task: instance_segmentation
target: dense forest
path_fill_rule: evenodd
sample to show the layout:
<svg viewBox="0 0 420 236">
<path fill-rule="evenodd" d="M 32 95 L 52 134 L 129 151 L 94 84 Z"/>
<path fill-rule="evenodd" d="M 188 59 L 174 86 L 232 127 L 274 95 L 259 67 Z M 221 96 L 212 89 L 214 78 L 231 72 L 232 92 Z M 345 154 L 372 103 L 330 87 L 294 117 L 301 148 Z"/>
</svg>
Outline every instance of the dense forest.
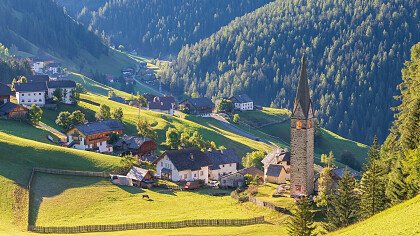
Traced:
<svg viewBox="0 0 420 236">
<path fill-rule="evenodd" d="M 51 0 L 36 1 L 28 0 L 2 0 L 0 3 L 0 36 L 1 42 L 9 48 L 16 47 L 20 50 L 28 52 L 39 53 L 39 51 L 34 52 L 34 48 L 38 48 L 45 52 L 53 53 L 59 56 L 70 58 L 76 57 L 81 50 L 85 50 L 96 57 L 108 53 L 108 49 L 94 33 L 88 31 L 80 24 L 76 22 L 70 17 L 64 14 L 63 8 Z"/>
<path fill-rule="evenodd" d="M 145 0 L 120 1 L 110 0 L 101 7 L 95 10 L 102 0 L 90 1 L 58 0 L 58 2 L 64 6 L 75 19 L 85 24 L 87 28 L 95 32 L 105 40 L 110 42 L 116 46 L 123 45 L 126 50 L 136 50 L 143 55 L 158 56 L 165 56 L 169 54 L 177 54 L 183 45 L 197 42 L 201 39 L 206 38 L 237 17 L 252 11 L 272 1 L 273 0 L 245 0 L 241 1 L 227 0 L 223 1 L 205 0 L 185 0 L 173 1 L 157 0 L 153 1 Z"/>
<path fill-rule="evenodd" d="M 401 81 L 401 69 L 404 61 L 409 58 L 409 48 L 420 40 L 419 14 L 420 2 L 415 0 L 399 1 L 338 1 L 334 0 L 306 1 L 278 0 L 242 17 L 236 19 L 208 38 L 197 43 L 183 47 L 175 61 L 163 69 L 161 75 L 163 82 L 173 93 L 214 97 L 228 96 L 240 92 L 247 93 L 260 105 L 291 108 L 296 89 L 300 58 L 304 52 L 307 59 L 314 104 L 319 120 L 323 126 L 348 138 L 366 143 L 370 143 L 375 133 L 382 142 L 388 133 L 394 113 L 390 108 L 396 104 L 392 97 L 399 94 L 396 87 Z"/>
</svg>

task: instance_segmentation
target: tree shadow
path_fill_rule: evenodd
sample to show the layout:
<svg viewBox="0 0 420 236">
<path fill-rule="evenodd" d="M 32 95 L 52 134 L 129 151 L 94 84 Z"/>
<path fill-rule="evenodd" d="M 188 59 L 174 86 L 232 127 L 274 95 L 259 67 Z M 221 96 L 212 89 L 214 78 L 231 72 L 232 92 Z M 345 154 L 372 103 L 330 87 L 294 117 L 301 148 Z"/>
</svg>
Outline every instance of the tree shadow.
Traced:
<svg viewBox="0 0 420 236">
<path fill-rule="evenodd" d="M 176 192 L 172 190 L 158 187 L 154 187 L 148 190 L 150 190 L 150 191 L 160 194 L 175 196 L 177 196 Z"/>
</svg>

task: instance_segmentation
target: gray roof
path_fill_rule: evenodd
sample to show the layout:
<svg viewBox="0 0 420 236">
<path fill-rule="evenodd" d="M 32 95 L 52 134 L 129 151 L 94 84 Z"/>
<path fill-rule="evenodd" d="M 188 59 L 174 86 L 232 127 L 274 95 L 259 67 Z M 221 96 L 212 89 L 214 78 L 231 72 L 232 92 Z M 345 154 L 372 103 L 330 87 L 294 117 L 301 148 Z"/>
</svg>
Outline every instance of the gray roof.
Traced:
<svg viewBox="0 0 420 236">
<path fill-rule="evenodd" d="M 168 110 L 172 109 L 172 104 L 167 102 L 149 102 L 148 104 L 148 108 L 151 110 L 161 110 L 170 111 Z"/>
<path fill-rule="evenodd" d="M 125 99 L 121 97 L 115 96 L 116 97 L 111 97 L 107 99 L 113 101 L 120 103 L 124 103 L 122 104 L 126 103 L 126 100 Z"/>
<path fill-rule="evenodd" d="M 193 106 L 197 108 L 202 107 L 213 107 L 215 106 L 213 102 L 208 98 L 192 98 L 188 100 Z"/>
<path fill-rule="evenodd" d="M 269 176 L 277 177 L 279 176 L 281 172 L 284 167 L 282 165 L 274 164 L 270 164 L 267 169 L 266 175 Z"/>
<path fill-rule="evenodd" d="M 142 181 L 147 173 L 150 171 L 139 167 L 137 167 L 133 166 L 127 174 L 126 177 L 132 179 L 140 181 Z"/>
<path fill-rule="evenodd" d="M 235 95 L 230 98 L 230 100 L 231 100 L 238 103 L 246 103 L 253 102 L 253 100 L 246 94 L 238 94 L 240 95 Z"/>
<path fill-rule="evenodd" d="M 288 164 L 290 164 L 290 152 L 286 149 L 276 148 L 276 149 L 267 154 L 265 158 L 261 161 L 264 165 L 273 164 L 278 164 L 282 162 L 283 161 L 287 161 Z"/>
<path fill-rule="evenodd" d="M 161 159 L 166 156 L 167 156 L 174 166 L 178 171 L 189 170 L 199 170 L 203 167 L 212 165 L 209 159 L 205 153 L 201 152 L 198 148 L 192 147 L 193 148 L 188 148 L 179 150 L 175 150 L 167 151 L 159 158 L 153 163 L 156 163 Z"/>
<path fill-rule="evenodd" d="M 20 106 L 20 105 L 10 102 L 8 102 L 0 106 L 0 115 L 4 115 L 8 114 L 15 109 L 15 108 Z"/>
<path fill-rule="evenodd" d="M 353 177 L 356 178 L 360 177 L 360 173 L 350 168 L 335 168 L 337 169 L 333 169 L 332 172 L 333 175 L 341 179 L 344 175 L 345 171 L 348 170 Z"/>
<path fill-rule="evenodd" d="M 89 135 L 102 132 L 106 132 L 119 130 L 123 130 L 124 128 L 123 124 L 116 120 L 103 120 L 105 121 L 100 121 L 89 123 L 83 125 L 79 125 L 74 128 L 76 128 L 81 132 L 86 135 Z"/>
<path fill-rule="evenodd" d="M 54 81 L 48 81 L 47 83 L 47 87 L 50 88 L 74 88 L 76 87 L 76 83 L 74 81 L 68 80 L 58 80 Z"/>
<path fill-rule="evenodd" d="M 9 96 L 13 94 L 10 87 L 5 84 L 1 83 L 0 84 L 0 96 Z"/>
<path fill-rule="evenodd" d="M 124 135 L 113 145 L 117 147 L 122 147 L 124 143 L 127 144 L 129 149 L 136 149 L 140 148 L 142 144 L 148 141 L 152 141 L 152 139 L 145 137 L 140 137 Z"/>
<path fill-rule="evenodd" d="M 16 92 L 45 92 L 47 89 L 46 83 L 44 82 L 27 82 L 29 83 L 25 83 L 15 84 L 15 88 Z"/>
<path fill-rule="evenodd" d="M 296 110 L 299 104 L 302 109 L 304 118 L 308 118 L 310 106 L 312 102 L 310 96 L 310 91 L 308 78 L 306 66 L 306 60 L 304 56 L 302 59 L 301 71 L 297 89 L 292 116 L 292 118 L 295 114 Z"/>
<path fill-rule="evenodd" d="M 50 79 L 48 75 L 32 75 L 25 77 L 27 78 L 27 82 L 46 82 L 50 80 L 48 79 Z"/>
<path fill-rule="evenodd" d="M 238 172 L 244 175 L 249 174 L 253 176 L 258 176 L 263 177 L 264 173 L 263 171 L 254 166 L 250 166 L 252 167 L 248 167 L 240 170 Z"/>
<path fill-rule="evenodd" d="M 226 149 L 228 150 L 215 150 L 209 151 L 205 153 L 208 157 L 212 165 L 210 168 L 213 170 L 220 169 L 220 165 L 234 163 L 241 163 L 241 161 L 242 161 L 240 157 L 236 155 L 235 151 L 231 149 Z"/>
</svg>

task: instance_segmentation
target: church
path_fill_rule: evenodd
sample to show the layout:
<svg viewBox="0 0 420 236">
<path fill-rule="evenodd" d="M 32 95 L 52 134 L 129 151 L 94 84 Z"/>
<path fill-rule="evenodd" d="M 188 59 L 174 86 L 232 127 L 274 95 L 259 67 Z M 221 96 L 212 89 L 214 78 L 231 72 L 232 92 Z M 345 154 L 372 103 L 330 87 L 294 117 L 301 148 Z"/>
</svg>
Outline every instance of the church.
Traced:
<svg viewBox="0 0 420 236">
<path fill-rule="evenodd" d="M 308 196 L 314 193 L 314 115 L 312 101 L 310 95 L 308 76 L 306 68 L 305 56 L 302 60 L 300 75 L 296 95 L 292 112 L 291 119 L 290 166 L 290 179 L 291 183 L 290 190 L 291 197 L 302 196 Z"/>
</svg>

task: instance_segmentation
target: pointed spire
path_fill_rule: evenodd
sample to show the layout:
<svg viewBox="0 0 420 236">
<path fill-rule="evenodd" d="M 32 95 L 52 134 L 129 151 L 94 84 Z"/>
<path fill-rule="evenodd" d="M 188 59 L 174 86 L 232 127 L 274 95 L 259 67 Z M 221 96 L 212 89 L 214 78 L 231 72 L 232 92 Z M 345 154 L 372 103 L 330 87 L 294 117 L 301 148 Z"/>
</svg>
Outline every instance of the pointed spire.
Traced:
<svg viewBox="0 0 420 236">
<path fill-rule="evenodd" d="M 309 114 L 309 110 L 311 109 L 311 102 L 309 84 L 306 66 L 306 60 L 304 55 L 302 58 L 301 70 L 295 99 L 294 104 L 293 114 L 291 115 L 298 115 L 296 114 L 295 114 L 298 107 L 299 104 L 302 110 L 304 118 L 308 118 Z"/>
</svg>

